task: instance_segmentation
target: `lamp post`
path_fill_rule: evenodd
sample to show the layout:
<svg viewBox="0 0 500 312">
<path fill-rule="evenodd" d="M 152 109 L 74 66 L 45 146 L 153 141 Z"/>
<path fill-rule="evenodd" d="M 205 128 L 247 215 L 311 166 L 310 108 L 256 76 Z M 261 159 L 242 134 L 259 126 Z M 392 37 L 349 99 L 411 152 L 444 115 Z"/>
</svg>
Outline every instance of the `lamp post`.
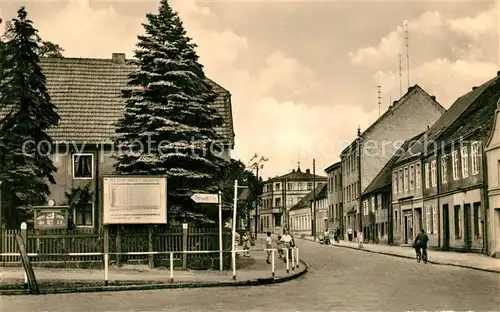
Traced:
<svg viewBox="0 0 500 312">
<path fill-rule="evenodd" d="M 264 163 L 268 161 L 269 159 L 262 156 L 259 159 L 259 156 L 256 152 L 249 162 L 249 165 L 246 166 L 251 170 L 256 170 L 256 178 L 258 184 L 259 182 L 259 169 L 263 169 L 264 165 Z M 257 201 L 255 208 L 255 229 L 254 233 L 256 239 L 257 238 L 258 228 L 258 221 L 259 217 L 258 210 L 259 206 Z"/>
</svg>

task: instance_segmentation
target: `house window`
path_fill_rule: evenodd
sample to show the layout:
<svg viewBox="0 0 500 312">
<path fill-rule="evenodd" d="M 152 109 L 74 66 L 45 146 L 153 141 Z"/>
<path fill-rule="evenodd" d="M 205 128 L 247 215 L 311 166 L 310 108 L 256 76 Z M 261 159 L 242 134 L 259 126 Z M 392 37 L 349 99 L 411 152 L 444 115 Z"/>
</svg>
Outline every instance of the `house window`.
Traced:
<svg viewBox="0 0 500 312">
<path fill-rule="evenodd" d="M 441 173 L 442 183 L 445 184 L 447 183 L 447 158 L 446 156 L 442 156 L 441 159 Z"/>
<path fill-rule="evenodd" d="M 405 167 L 404 170 L 404 190 L 407 191 L 408 191 L 409 188 L 407 187 L 409 186 L 408 179 L 409 178 L 408 175 L 408 167 Z"/>
<path fill-rule="evenodd" d="M 289 190 L 293 190 L 293 183 L 287 183 L 287 189 Z"/>
<path fill-rule="evenodd" d="M 280 185 L 281 184 L 277 183 L 275 185 L 275 191 L 279 191 L 280 189 Z"/>
<path fill-rule="evenodd" d="M 475 238 L 479 238 L 481 237 L 480 220 L 480 202 L 475 202 L 477 203 L 473 203 L 473 220 L 474 234 Z"/>
<path fill-rule="evenodd" d="M 399 228 L 398 224 L 399 226 L 398 217 L 398 212 L 396 209 L 394 212 L 394 224 L 395 232 L 398 233 L 399 233 Z"/>
<path fill-rule="evenodd" d="M 437 206 L 433 206 L 432 208 L 433 216 L 432 221 L 433 219 L 432 226 L 432 233 L 438 233 L 438 213 Z"/>
<path fill-rule="evenodd" d="M 80 206 L 75 208 L 74 213 L 75 226 L 93 226 L 94 212 L 94 205 L 92 202 L 88 202 L 90 203 L 83 204 Z"/>
<path fill-rule="evenodd" d="M 397 171 L 394 171 L 394 179 L 392 189 L 393 187 L 393 193 L 396 194 L 398 193 L 398 176 Z"/>
<path fill-rule="evenodd" d="M 469 176 L 469 172 L 468 153 L 468 149 L 466 145 L 464 148 L 463 146 L 461 150 L 462 164 L 462 174 L 463 178 L 467 178 Z"/>
<path fill-rule="evenodd" d="M 453 166 L 452 171 L 453 169 L 453 178 L 455 181 L 459 179 L 459 165 L 458 150 L 457 152 L 456 150 L 452 152 L 452 160 Z"/>
<path fill-rule="evenodd" d="M 479 146 L 479 142 L 476 141 L 471 144 L 471 148 L 472 168 L 472 175 L 476 175 L 479 174 L 480 162 Z"/>
<path fill-rule="evenodd" d="M 415 178 L 414 165 L 411 165 L 409 170 L 410 170 L 410 181 L 409 185 L 411 191 L 412 190 L 415 188 Z"/>
<path fill-rule="evenodd" d="M 431 212 L 432 207 L 429 207 L 429 206 L 425 208 L 426 210 L 426 231 L 427 233 L 431 233 L 432 225 L 432 210 Z"/>
<path fill-rule="evenodd" d="M 424 167 L 425 175 L 425 186 L 426 188 L 430 188 L 430 180 L 429 175 L 430 169 L 430 165 L 429 163 L 425 163 L 425 169 Z"/>
<path fill-rule="evenodd" d="M 293 205 L 293 198 L 291 197 L 287 197 L 287 206 L 290 207 Z"/>
<path fill-rule="evenodd" d="M 371 199 L 371 210 L 373 213 L 376 209 L 375 204 L 376 204 L 375 197 L 376 196 L 372 196 Z"/>
<path fill-rule="evenodd" d="M 418 190 L 421 186 L 421 173 L 420 164 L 416 164 L 416 187 Z"/>
<path fill-rule="evenodd" d="M 432 187 L 436 187 L 437 183 L 437 179 L 436 164 L 436 160 L 432 160 L 431 163 L 431 179 Z"/>
<path fill-rule="evenodd" d="M 92 179 L 94 172 L 93 160 L 94 154 L 73 154 L 73 179 Z"/>
<path fill-rule="evenodd" d="M 460 205 L 456 205 L 455 207 L 454 205 L 454 216 L 455 234 L 455 239 L 461 239 L 462 235 L 461 231 L 462 219 L 461 211 L 461 207 Z"/>
<path fill-rule="evenodd" d="M 307 190 L 312 190 L 313 186 L 313 183 L 312 182 L 308 182 L 307 185 Z"/>
<path fill-rule="evenodd" d="M 400 169 L 399 172 L 399 177 L 400 177 L 398 186 L 398 190 L 400 193 L 403 192 L 403 186 L 404 180 L 403 173 L 403 169 Z"/>
<path fill-rule="evenodd" d="M 385 207 L 382 207 L 382 196 L 383 195 L 379 194 L 377 196 L 377 209 L 382 209 Z"/>
<path fill-rule="evenodd" d="M 281 225 L 281 216 L 277 215 L 275 215 L 275 227 L 280 227 Z"/>
<path fill-rule="evenodd" d="M 368 215 L 368 202 L 366 199 L 363 203 L 363 213 L 365 216 Z"/>
<path fill-rule="evenodd" d="M 281 207 L 281 198 L 275 198 L 275 207 L 277 208 Z"/>
</svg>

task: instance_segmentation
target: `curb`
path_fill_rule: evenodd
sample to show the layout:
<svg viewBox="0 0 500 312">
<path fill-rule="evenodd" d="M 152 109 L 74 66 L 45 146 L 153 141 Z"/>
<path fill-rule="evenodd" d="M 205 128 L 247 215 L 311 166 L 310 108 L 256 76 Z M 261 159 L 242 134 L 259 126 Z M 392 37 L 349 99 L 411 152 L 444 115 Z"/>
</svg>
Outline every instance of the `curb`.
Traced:
<svg viewBox="0 0 500 312">
<path fill-rule="evenodd" d="M 415 259 L 415 257 L 397 254 L 392 253 L 388 252 L 376 251 L 355 247 L 343 245 L 333 244 L 331 246 L 333 247 L 346 248 L 354 250 L 366 252 L 379 254 L 396 257 L 408 259 Z M 427 264 L 428 263 L 437 265 L 450 266 L 458 267 L 463 268 L 492 273 L 500 274 L 500 271 L 492 269 L 482 268 L 471 266 L 459 264 L 444 262 L 439 262 L 428 260 Z M 302 238 L 307 241 L 316 242 L 312 239 Z"/>
<path fill-rule="evenodd" d="M 52 294 L 73 293 L 105 292 L 116 291 L 136 291 L 145 290 L 168 289 L 191 288 L 231 287 L 252 286 L 258 286 L 282 283 L 298 278 L 307 273 L 308 269 L 307 263 L 302 260 L 299 260 L 304 268 L 297 273 L 279 277 L 260 278 L 249 280 L 236 281 L 218 282 L 197 282 L 173 284 L 156 284 L 134 285 L 112 286 L 78 287 L 54 289 L 40 289 L 40 295 Z M 28 295 L 24 289 L 10 289 L 8 290 L 0 290 L 0 296 L 4 295 L 8 296 L 17 295 Z"/>
</svg>

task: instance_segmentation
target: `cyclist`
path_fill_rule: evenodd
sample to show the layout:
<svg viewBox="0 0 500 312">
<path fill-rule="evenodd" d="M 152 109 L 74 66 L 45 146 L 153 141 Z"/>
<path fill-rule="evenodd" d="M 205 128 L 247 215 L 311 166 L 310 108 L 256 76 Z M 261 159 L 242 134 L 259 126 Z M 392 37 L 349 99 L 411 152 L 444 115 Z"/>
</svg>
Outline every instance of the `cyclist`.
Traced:
<svg viewBox="0 0 500 312">
<path fill-rule="evenodd" d="M 420 232 L 415 239 L 414 246 L 417 256 L 422 255 L 424 259 L 427 259 L 427 247 L 428 237 L 424 230 L 422 228 Z M 422 254 L 421 252 L 422 249 Z"/>
</svg>

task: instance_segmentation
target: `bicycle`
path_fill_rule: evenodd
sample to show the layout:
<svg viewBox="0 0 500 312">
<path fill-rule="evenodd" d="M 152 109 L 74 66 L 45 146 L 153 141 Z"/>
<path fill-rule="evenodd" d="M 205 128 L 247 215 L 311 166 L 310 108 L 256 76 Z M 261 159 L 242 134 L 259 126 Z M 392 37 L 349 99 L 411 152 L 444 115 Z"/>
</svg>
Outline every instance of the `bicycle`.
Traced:
<svg viewBox="0 0 500 312">
<path fill-rule="evenodd" d="M 421 248 L 418 248 L 416 254 L 417 262 L 420 263 L 422 259 L 423 260 L 425 265 L 427 262 L 427 254 L 422 255 L 420 249 Z"/>
</svg>

